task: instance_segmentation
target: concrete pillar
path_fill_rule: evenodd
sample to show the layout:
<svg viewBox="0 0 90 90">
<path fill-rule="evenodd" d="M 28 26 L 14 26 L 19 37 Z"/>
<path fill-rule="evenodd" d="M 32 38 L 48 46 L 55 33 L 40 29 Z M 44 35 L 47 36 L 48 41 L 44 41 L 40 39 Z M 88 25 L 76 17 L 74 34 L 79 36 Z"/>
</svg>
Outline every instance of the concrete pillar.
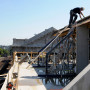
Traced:
<svg viewBox="0 0 90 90">
<path fill-rule="evenodd" d="M 77 27 L 76 32 L 76 41 L 77 39 L 76 46 L 76 59 L 77 63 L 76 61 L 76 66 L 77 74 L 81 72 L 88 64 L 89 60 L 89 41 L 88 43 L 89 35 L 89 28 L 88 30 L 87 26 L 83 25 L 84 26 Z"/>
</svg>

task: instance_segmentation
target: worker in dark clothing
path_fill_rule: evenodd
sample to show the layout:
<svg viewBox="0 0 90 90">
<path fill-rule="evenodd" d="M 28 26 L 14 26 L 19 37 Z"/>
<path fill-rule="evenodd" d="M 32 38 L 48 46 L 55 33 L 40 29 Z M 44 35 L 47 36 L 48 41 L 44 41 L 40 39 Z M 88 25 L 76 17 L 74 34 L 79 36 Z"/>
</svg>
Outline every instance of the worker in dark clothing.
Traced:
<svg viewBox="0 0 90 90">
<path fill-rule="evenodd" d="M 78 6 L 77 8 L 75 8 L 71 10 L 70 11 L 70 17 L 69 24 L 68 28 L 71 28 L 71 25 L 74 24 L 78 16 L 77 15 L 78 13 L 81 19 L 82 19 L 81 15 L 84 17 L 83 13 L 81 12 L 85 9 L 83 7 L 79 8 Z"/>
</svg>

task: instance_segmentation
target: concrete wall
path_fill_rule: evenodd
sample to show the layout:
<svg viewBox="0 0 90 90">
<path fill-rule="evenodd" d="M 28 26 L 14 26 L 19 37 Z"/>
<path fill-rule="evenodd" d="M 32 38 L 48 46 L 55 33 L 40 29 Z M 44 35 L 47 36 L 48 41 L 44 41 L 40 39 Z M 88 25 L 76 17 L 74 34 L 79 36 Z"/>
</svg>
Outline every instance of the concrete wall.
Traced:
<svg viewBox="0 0 90 90">
<path fill-rule="evenodd" d="M 90 90 L 90 71 L 89 56 L 89 40 L 88 42 L 89 36 L 89 28 L 85 25 L 81 26 L 80 26 L 76 28 L 76 41 L 77 39 L 76 44 L 76 59 L 77 73 L 78 74 L 66 87 L 62 90 Z"/>
<path fill-rule="evenodd" d="M 63 90 L 90 90 L 90 63 L 87 67 L 74 78 Z"/>
<path fill-rule="evenodd" d="M 87 26 L 84 25 L 82 26 L 77 27 L 76 31 L 77 29 L 76 34 L 76 41 L 77 39 L 76 44 L 76 56 L 77 64 L 76 62 L 77 68 L 77 74 L 81 72 L 88 64 L 89 60 L 89 41 L 88 43 L 89 35 L 89 28 L 88 30 Z"/>
</svg>

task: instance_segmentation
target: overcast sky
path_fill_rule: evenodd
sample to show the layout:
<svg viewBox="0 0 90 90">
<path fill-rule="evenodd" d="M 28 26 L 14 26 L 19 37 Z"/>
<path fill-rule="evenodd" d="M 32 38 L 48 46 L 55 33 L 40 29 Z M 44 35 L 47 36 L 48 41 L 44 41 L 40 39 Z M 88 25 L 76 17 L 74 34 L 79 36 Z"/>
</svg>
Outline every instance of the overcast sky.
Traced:
<svg viewBox="0 0 90 90">
<path fill-rule="evenodd" d="M 90 14 L 90 0 L 0 0 L 0 45 L 12 45 L 13 41 L 13 38 L 22 39 L 27 39 L 31 38 L 35 34 L 37 34 L 51 27 L 53 27 L 57 29 L 57 30 L 64 27 L 64 26 L 68 25 L 69 19 L 69 11 L 74 8 L 77 7 L 85 7 L 85 11 L 84 9 L 83 13 L 85 16 L 89 16 Z M 80 19 L 79 16 L 78 19 Z"/>
</svg>

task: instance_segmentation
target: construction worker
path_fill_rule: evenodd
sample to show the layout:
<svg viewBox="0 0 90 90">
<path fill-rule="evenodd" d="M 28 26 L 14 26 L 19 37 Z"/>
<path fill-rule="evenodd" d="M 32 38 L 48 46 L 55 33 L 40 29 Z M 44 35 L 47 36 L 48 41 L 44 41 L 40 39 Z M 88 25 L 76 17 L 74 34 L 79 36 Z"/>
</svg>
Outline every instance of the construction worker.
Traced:
<svg viewBox="0 0 90 90">
<path fill-rule="evenodd" d="M 74 24 L 78 16 L 77 15 L 78 13 L 81 19 L 82 19 L 81 15 L 84 17 L 83 13 L 81 12 L 85 9 L 82 7 L 78 7 L 76 8 L 75 8 L 71 10 L 70 11 L 70 17 L 69 24 L 68 28 L 71 28 L 72 24 Z"/>
</svg>

